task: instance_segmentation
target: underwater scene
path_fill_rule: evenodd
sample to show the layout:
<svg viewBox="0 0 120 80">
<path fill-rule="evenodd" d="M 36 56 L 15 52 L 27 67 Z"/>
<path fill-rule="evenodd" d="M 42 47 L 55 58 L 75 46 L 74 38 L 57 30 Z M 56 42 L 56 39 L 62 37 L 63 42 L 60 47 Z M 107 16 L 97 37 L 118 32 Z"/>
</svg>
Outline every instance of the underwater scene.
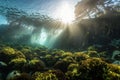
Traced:
<svg viewBox="0 0 120 80">
<path fill-rule="evenodd" d="M 120 0 L 0 0 L 0 80 L 120 80 Z"/>
</svg>

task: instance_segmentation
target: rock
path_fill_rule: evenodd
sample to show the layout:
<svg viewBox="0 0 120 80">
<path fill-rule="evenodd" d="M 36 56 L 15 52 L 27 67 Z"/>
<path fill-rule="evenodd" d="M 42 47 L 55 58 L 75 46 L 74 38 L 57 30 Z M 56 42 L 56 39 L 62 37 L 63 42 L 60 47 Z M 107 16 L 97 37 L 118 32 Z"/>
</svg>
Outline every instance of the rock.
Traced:
<svg viewBox="0 0 120 80">
<path fill-rule="evenodd" d="M 7 76 L 6 80 L 12 80 L 14 77 L 22 75 L 18 72 L 20 71 L 13 70 L 15 71 L 10 72 Z"/>
<path fill-rule="evenodd" d="M 6 66 L 8 65 L 4 62 L 0 61 L 0 67 Z"/>
</svg>

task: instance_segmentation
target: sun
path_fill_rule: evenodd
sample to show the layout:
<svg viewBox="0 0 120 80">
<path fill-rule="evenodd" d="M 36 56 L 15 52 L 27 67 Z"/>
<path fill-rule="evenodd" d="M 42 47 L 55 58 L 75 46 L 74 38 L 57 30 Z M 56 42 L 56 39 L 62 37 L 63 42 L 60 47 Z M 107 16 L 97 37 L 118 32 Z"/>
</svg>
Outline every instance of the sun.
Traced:
<svg viewBox="0 0 120 80">
<path fill-rule="evenodd" d="M 59 19 L 64 23 L 71 23 L 75 18 L 74 14 L 74 10 L 72 6 L 73 5 L 71 5 L 66 2 L 62 3 L 64 4 L 61 4 L 60 8 L 59 6 L 56 12 L 54 13 L 56 14 L 58 19 Z"/>
</svg>

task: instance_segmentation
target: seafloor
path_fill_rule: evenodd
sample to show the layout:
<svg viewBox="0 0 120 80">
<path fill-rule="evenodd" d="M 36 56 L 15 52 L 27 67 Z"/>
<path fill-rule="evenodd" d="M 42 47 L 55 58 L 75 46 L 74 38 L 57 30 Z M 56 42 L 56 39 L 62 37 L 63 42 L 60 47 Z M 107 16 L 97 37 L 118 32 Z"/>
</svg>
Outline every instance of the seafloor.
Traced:
<svg viewBox="0 0 120 80">
<path fill-rule="evenodd" d="M 44 47 L 39 47 L 23 45 L 19 45 L 3 44 L 1 42 L 0 49 L 0 80 L 120 80 L 120 51 L 118 50 L 112 51 L 114 52 L 110 55 L 107 51 L 98 51 L 98 48 L 93 46 L 87 47 L 89 48 L 84 51 L 73 52 L 57 49 L 48 49 Z"/>
</svg>

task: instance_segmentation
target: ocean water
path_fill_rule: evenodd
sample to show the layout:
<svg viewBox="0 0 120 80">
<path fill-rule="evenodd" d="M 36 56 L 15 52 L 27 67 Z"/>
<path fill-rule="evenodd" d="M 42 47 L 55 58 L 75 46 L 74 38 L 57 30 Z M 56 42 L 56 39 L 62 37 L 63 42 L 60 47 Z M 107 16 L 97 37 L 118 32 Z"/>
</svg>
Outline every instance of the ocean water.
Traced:
<svg viewBox="0 0 120 80">
<path fill-rule="evenodd" d="M 54 0 L 48 1 L 41 0 L 35 1 L 34 0 L 28 1 L 23 0 L 19 1 L 17 0 L 13 1 L 7 0 L 0 0 L 0 80 L 120 80 L 120 9 L 119 0 L 108 0 L 101 2 L 98 0 L 99 3 L 91 3 L 89 0 L 85 2 L 83 0 L 79 1 L 69 0 L 71 1 L 64 0 L 58 1 Z"/>
</svg>

